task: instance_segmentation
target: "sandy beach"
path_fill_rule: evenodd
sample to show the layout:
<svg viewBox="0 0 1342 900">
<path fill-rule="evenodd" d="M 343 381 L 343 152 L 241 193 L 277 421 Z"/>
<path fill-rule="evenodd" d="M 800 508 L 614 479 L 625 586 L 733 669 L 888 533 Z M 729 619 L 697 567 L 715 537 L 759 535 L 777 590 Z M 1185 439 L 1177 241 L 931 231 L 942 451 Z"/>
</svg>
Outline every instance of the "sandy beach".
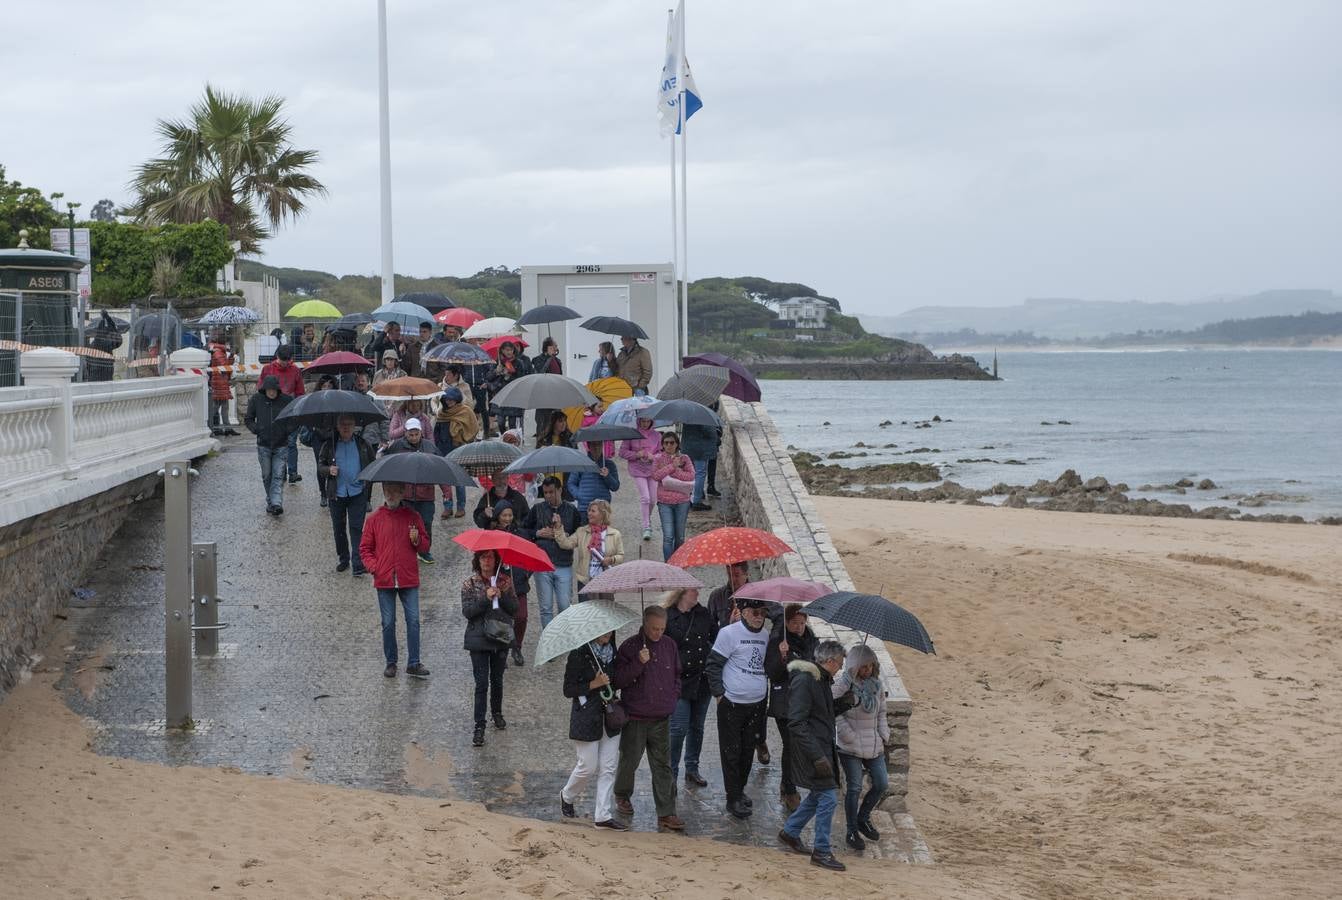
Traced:
<svg viewBox="0 0 1342 900">
<path fill-rule="evenodd" d="M 620 835 L 493 814 L 473 803 L 354 790 L 220 769 L 168 768 L 94 755 L 83 723 L 64 706 L 54 686 L 64 636 L 54 635 L 45 665 L 0 705 L 0 865 L 8 892 L 25 897 L 387 897 L 480 895 L 558 897 L 918 896 L 922 897 L 1335 896 L 1342 857 L 1335 831 L 1342 805 L 1338 598 L 1342 595 L 1342 533 L 1333 528 L 1137 518 L 825 498 L 816 499 L 859 587 L 899 598 L 920 615 L 938 643 L 936 658 L 891 648 L 915 701 L 910 807 L 937 859 L 933 866 L 911 867 L 858 859 L 843 877 L 820 872 L 798 857 L 699 839 L 642 833 Z"/>
</svg>

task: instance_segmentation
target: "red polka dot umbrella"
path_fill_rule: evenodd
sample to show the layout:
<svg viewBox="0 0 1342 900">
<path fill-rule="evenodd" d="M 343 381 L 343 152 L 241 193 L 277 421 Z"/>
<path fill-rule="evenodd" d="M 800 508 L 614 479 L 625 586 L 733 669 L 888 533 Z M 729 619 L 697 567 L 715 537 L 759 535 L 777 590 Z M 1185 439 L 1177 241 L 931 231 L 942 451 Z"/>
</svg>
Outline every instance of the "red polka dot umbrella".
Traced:
<svg viewBox="0 0 1342 900">
<path fill-rule="evenodd" d="M 752 560 L 773 558 L 796 551 L 771 533 L 757 529 L 741 527 L 720 527 L 689 539 L 666 561 L 670 564 L 687 568 L 706 565 L 725 565 Z"/>
</svg>

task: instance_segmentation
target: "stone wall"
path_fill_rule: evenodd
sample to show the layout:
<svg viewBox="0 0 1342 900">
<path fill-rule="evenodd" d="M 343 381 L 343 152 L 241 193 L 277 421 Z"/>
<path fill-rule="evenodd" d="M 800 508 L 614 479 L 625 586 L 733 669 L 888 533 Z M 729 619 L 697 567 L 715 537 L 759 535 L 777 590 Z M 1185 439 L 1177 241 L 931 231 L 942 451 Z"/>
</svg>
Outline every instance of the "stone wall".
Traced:
<svg viewBox="0 0 1342 900">
<path fill-rule="evenodd" d="M 0 527 L 0 636 L 0 699 L 14 686 L 30 662 L 54 616 L 62 613 L 85 571 L 126 518 L 133 503 L 151 497 L 162 480 L 154 473 L 64 506 Z"/>
<path fill-rule="evenodd" d="M 838 590 L 854 590 L 854 585 L 790 457 L 785 444 L 762 403 L 746 404 L 725 397 L 722 402 L 724 435 L 719 457 L 719 474 L 734 485 L 730 514 L 748 526 L 770 531 L 798 551 L 760 564 L 761 577 L 787 576 L 831 584 Z M 889 813 L 905 813 L 909 768 L 909 721 L 913 703 L 883 643 L 871 642 L 880 662 L 889 697 L 887 713 L 895 747 L 886 755 L 891 787 L 882 808 Z M 860 634 L 812 618 L 810 625 L 820 639 L 837 639 L 848 647 L 863 640 Z"/>
</svg>

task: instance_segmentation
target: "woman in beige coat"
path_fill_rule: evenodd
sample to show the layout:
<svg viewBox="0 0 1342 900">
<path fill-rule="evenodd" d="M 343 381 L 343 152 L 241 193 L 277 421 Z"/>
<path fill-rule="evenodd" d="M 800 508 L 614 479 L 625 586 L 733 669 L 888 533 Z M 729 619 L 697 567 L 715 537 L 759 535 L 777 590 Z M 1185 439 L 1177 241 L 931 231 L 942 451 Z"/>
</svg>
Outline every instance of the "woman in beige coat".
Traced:
<svg viewBox="0 0 1342 900">
<path fill-rule="evenodd" d="M 610 525 L 611 509 L 608 502 L 600 499 L 591 501 L 587 509 L 588 524 L 581 526 L 570 535 L 565 535 L 562 530 L 556 531 L 555 540 L 563 549 L 574 550 L 573 570 L 579 589 L 602 571 L 623 562 L 625 558 L 621 533 Z M 579 599 L 614 599 L 612 594 L 588 594 Z"/>
</svg>

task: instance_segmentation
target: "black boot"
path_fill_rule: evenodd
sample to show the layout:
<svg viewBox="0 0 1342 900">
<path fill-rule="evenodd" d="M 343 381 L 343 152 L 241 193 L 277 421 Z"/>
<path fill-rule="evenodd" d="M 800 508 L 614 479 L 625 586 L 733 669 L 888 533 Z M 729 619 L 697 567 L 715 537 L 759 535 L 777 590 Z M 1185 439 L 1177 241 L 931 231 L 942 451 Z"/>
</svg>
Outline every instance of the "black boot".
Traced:
<svg viewBox="0 0 1342 900">
<path fill-rule="evenodd" d="M 474 730 L 473 741 L 473 746 L 478 747 L 484 746 L 485 740 L 485 729 L 483 725 L 477 725 Z"/>
</svg>

